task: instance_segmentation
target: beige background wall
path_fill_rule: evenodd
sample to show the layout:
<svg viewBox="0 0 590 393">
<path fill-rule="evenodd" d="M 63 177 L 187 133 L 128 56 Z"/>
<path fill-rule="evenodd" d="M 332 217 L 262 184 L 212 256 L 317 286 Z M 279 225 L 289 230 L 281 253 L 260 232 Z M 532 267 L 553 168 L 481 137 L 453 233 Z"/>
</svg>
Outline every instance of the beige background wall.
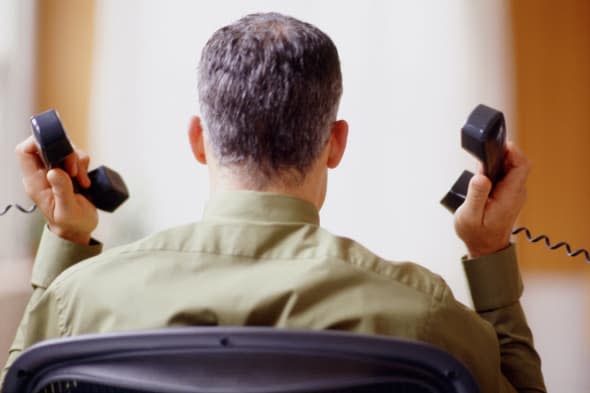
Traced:
<svg viewBox="0 0 590 393">
<path fill-rule="evenodd" d="M 24 22 L 35 20 L 36 34 L 28 35 L 29 39 L 35 37 L 35 57 L 34 75 L 28 75 L 27 80 L 36 82 L 21 83 L 21 89 L 31 83 L 32 96 L 36 97 L 35 102 L 21 115 L 21 119 L 11 130 L 16 140 L 22 140 L 29 132 L 26 118 L 32 114 L 50 108 L 57 108 L 73 142 L 83 148 L 87 148 L 87 137 L 91 71 L 94 37 L 95 5 L 93 0 L 40 0 L 36 2 L 25 2 L 15 5 L 15 19 Z M 31 255 L 19 255 L 18 250 L 0 260 L 0 365 L 4 365 L 9 347 L 30 292 Z M 39 216 L 23 216 L 12 210 L 8 219 L 18 220 L 19 223 L 28 223 L 27 231 L 37 238 L 39 222 Z M 6 166 L 19 178 L 13 153 L 16 142 L 10 137 L 9 149 L 11 165 Z M 24 239 L 11 233 L 3 238 L 9 242 L 23 243 Z M 18 201 L 26 205 L 24 197 L 20 191 Z M 31 66 L 24 59 L 21 67 Z M 15 181 L 15 187 L 22 188 L 19 181 Z M 8 222 L 3 219 L 0 224 L 5 226 Z M 6 104 L 7 108 L 15 106 Z M 0 198 L 0 204 L 5 201 Z"/>
<path fill-rule="evenodd" d="M 35 12 L 35 4 L 33 0 L 2 0 L 0 4 L 0 210 L 7 204 L 17 202 L 28 207 L 30 203 L 23 190 L 14 154 L 14 146 L 31 132 L 27 123 L 34 106 Z M 8 347 L 14 336 L 14 330 L 20 318 L 30 290 L 31 248 L 31 227 L 36 221 L 35 216 L 25 215 L 12 210 L 0 218 L 0 360 L 2 368 Z"/>
</svg>

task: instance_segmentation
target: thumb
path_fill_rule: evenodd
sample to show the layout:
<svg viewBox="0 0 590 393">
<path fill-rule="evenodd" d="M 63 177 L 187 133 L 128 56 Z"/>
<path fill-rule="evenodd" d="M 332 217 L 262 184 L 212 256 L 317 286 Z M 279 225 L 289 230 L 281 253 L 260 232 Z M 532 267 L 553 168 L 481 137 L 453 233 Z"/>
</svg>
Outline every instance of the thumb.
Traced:
<svg viewBox="0 0 590 393">
<path fill-rule="evenodd" d="M 468 188 L 466 199 L 462 207 L 463 213 L 475 218 L 479 219 L 483 218 L 485 207 L 492 188 L 492 183 L 487 177 L 481 174 L 476 174 L 471 178 Z"/>
<path fill-rule="evenodd" d="M 47 174 L 47 180 L 51 187 L 55 198 L 56 206 L 65 207 L 70 206 L 74 201 L 74 193 L 72 180 L 66 172 L 60 169 L 51 169 Z"/>
</svg>

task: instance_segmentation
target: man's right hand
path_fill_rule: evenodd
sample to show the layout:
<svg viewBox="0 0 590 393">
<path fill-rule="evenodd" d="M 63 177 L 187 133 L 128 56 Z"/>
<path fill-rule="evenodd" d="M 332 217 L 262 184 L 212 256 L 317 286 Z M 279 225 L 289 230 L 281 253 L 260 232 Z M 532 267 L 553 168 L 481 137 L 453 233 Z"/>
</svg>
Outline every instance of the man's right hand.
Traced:
<svg viewBox="0 0 590 393">
<path fill-rule="evenodd" d="M 76 178 L 81 187 L 86 188 L 90 186 L 90 181 L 87 171 L 89 163 L 89 156 L 77 149 L 65 159 L 63 169 L 56 168 L 48 170 L 41 159 L 33 135 L 17 146 L 16 151 L 23 176 L 23 183 L 26 193 L 36 204 L 47 220 L 49 229 L 57 235 L 67 240 L 77 243 L 86 245 L 90 243 L 91 234 L 98 224 L 98 216 L 97 211 L 93 204 L 80 194 L 74 193 L 72 178 Z"/>
<path fill-rule="evenodd" d="M 517 218 L 526 200 L 526 182 L 530 169 L 530 162 L 523 153 L 519 151 L 513 143 L 507 141 L 504 167 L 506 176 L 492 189 L 492 182 L 481 173 L 474 175 L 470 182 L 466 200 L 455 213 L 455 228 L 458 235 L 464 242 L 467 248 L 469 256 L 473 258 L 499 251 L 510 244 L 510 237 Z"/>
</svg>

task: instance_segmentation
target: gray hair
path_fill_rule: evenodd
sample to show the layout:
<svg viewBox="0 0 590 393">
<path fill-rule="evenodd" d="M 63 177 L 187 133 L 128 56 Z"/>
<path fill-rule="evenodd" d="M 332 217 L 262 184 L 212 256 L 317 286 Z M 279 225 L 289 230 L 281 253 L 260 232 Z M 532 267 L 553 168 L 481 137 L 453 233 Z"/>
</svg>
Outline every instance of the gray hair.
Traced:
<svg viewBox="0 0 590 393">
<path fill-rule="evenodd" d="M 251 183 L 261 187 L 287 174 L 293 179 L 303 180 L 306 172 L 318 157 L 329 137 L 332 122 L 335 121 L 342 89 L 342 80 L 337 50 L 331 39 L 315 26 L 278 13 L 266 13 L 249 15 L 216 31 L 209 40 L 202 51 L 198 75 L 198 91 L 203 125 L 215 155 L 221 166 L 236 170 Z"/>
</svg>

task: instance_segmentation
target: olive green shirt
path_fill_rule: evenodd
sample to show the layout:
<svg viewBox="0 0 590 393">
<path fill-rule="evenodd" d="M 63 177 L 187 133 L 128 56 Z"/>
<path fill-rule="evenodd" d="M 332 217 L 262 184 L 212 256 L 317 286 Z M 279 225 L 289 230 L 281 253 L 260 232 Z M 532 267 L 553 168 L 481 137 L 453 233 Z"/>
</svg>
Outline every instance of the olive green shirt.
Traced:
<svg viewBox="0 0 590 393">
<path fill-rule="evenodd" d="M 318 211 L 311 203 L 292 197 L 276 194 L 241 191 L 218 194 L 208 203 L 202 221 L 164 231 L 137 242 L 101 253 L 101 245 L 82 246 L 63 240 L 46 230 L 42 238 L 32 275 L 33 293 L 9 354 L 8 367 L 25 348 L 45 339 L 90 333 L 189 325 L 252 325 L 302 329 L 337 329 L 369 334 L 393 335 L 426 341 L 448 351 L 470 368 L 483 393 L 522 392 L 545 392 L 539 359 L 519 301 L 523 289 L 513 246 L 489 256 L 463 262 L 477 313 L 456 301 L 444 279 L 415 263 L 386 261 L 352 240 L 335 236 L 320 227 Z"/>
</svg>

